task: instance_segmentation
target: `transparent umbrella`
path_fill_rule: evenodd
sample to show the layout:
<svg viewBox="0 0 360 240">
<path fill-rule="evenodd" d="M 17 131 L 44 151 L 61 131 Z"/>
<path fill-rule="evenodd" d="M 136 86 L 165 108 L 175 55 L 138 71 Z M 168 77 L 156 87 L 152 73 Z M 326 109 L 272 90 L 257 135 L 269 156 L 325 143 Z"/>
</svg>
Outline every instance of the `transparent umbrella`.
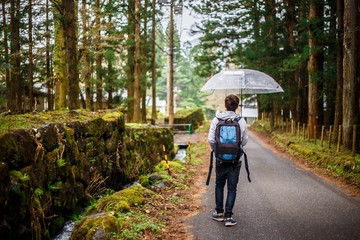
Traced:
<svg viewBox="0 0 360 240">
<path fill-rule="evenodd" d="M 262 72 L 256 70 L 246 69 L 238 69 L 234 70 L 227 70 L 219 73 L 214 76 L 207 81 L 201 90 L 203 92 L 225 94 L 258 94 L 271 93 L 284 92 L 280 85 L 270 76 Z"/>
</svg>

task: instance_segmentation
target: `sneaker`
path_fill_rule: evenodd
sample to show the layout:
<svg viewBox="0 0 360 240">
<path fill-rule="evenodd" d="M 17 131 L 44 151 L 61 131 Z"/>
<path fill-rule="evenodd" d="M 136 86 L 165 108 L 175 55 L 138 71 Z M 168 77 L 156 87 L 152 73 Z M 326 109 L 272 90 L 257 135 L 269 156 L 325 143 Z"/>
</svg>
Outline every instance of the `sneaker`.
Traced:
<svg viewBox="0 0 360 240">
<path fill-rule="evenodd" d="M 225 226 L 233 226 L 237 224 L 237 221 L 232 218 L 225 218 Z"/>
<path fill-rule="evenodd" d="M 213 212 L 215 213 L 212 213 L 212 219 L 218 221 L 224 221 L 224 213 L 220 213 L 218 214 L 217 212 Z"/>
</svg>

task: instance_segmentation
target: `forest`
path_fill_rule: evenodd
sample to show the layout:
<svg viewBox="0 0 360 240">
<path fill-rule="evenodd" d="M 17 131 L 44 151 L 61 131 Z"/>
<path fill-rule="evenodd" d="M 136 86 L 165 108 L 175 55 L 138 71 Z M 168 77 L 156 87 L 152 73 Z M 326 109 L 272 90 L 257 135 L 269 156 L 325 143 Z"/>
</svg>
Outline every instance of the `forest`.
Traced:
<svg viewBox="0 0 360 240">
<path fill-rule="evenodd" d="M 272 76 L 286 91 L 281 94 L 257 96 L 258 109 L 269 114 L 273 120 L 277 116 L 314 126 L 319 125 L 342 125 L 344 146 L 351 147 L 352 126 L 359 124 L 360 40 L 360 3 L 356 0 L 270 0 L 266 1 L 234 0 L 202 1 L 130 0 L 126 1 L 102 0 L 2 0 L 1 14 L 0 63 L 0 103 L 2 111 L 14 113 L 33 112 L 37 107 L 39 98 L 46 98 L 47 110 L 86 108 L 92 110 L 121 106 L 126 109 L 127 122 L 145 122 L 157 119 L 156 98 L 167 100 L 169 123 L 173 121 L 174 108 L 173 91 L 177 89 L 175 100 L 178 108 L 195 107 L 206 107 L 206 94 L 198 91 L 208 78 L 224 69 L 245 68 L 256 69 Z M 178 29 L 173 20 L 173 14 L 181 14 L 183 8 L 187 8 L 201 20 L 191 26 L 191 34 L 198 36 L 198 42 L 193 45 L 189 42 L 182 43 Z M 147 110 L 147 99 L 152 99 L 152 108 Z"/>
</svg>

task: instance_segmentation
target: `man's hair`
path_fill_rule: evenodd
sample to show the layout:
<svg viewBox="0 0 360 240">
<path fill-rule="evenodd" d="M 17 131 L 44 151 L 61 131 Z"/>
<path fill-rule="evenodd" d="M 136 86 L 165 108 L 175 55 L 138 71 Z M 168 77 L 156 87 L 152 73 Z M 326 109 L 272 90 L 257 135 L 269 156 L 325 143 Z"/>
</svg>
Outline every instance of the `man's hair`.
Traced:
<svg viewBox="0 0 360 240">
<path fill-rule="evenodd" d="M 235 111 L 237 108 L 239 104 L 239 98 L 235 95 L 228 95 L 225 99 L 225 106 L 228 111 Z"/>
</svg>

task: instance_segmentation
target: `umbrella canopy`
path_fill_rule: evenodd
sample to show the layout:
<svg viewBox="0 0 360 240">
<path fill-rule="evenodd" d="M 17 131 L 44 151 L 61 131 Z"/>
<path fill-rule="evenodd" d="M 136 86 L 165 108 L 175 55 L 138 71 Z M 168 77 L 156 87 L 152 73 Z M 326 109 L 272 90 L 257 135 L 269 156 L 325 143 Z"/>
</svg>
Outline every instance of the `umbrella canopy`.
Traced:
<svg viewBox="0 0 360 240">
<path fill-rule="evenodd" d="M 225 94 L 258 94 L 269 93 L 284 92 L 280 85 L 270 76 L 262 72 L 256 70 L 246 69 L 238 69 L 234 70 L 229 70 L 221 72 L 217 74 L 208 80 L 201 90 L 203 92 Z"/>
</svg>

